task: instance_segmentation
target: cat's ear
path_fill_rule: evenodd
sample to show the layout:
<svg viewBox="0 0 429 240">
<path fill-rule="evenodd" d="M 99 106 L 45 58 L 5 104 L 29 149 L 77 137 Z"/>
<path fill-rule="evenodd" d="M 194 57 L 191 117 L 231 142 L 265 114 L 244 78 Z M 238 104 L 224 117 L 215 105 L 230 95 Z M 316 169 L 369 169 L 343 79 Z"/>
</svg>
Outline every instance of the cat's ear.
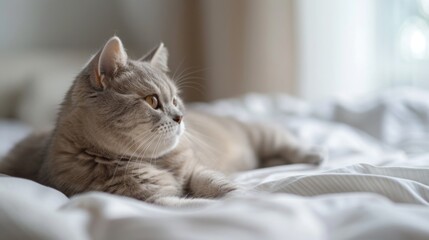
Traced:
<svg viewBox="0 0 429 240">
<path fill-rule="evenodd" d="M 167 49 L 162 42 L 159 45 L 150 51 L 139 60 L 141 61 L 145 61 L 149 62 L 152 66 L 156 67 L 166 72 L 170 71 L 169 70 L 168 65 L 168 51 Z"/>
<path fill-rule="evenodd" d="M 93 64 L 95 76 L 95 83 L 96 87 L 103 89 L 106 87 L 106 79 L 112 78 L 119 68 L 125 66 L 128 58 L 122 43 L 118 37 L 114 36 L 114 37 L 110 38 L 107 42 L 103 48 L 94 58 L 96 64 Z"/>
</svg>

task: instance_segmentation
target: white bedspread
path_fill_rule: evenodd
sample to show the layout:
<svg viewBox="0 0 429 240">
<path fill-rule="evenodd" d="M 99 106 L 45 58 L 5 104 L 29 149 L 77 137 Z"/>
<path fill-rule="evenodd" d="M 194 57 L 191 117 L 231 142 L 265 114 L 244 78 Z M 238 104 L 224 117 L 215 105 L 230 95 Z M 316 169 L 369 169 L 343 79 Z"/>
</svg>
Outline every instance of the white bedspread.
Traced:
<svg viewBox="0 0 429 240">
<path fill-rule="evenodd" d="M 249 191 L 240 196 L 232 196 L 196 207 L 184 209 L 173 209 L 154 206 L 133 199 L 95 192 L 78 195 L 69 199 L 59 192 L 27 180 L 4 176 L 0 178 L 0 239 L 280 239 L 429 239 L 429 92 L 408 89 L 388 92 L 380 96 L 354 102 L 344 101 L 333 101 L 311 106 L 286 96 L 248 95 L 239 99 L 225 100 L 208 105 L 203 104 L 196 107 L 220 114 L 233 115 L 244 120 L 254 119 L 277 122 L 291 129 L 305 144 L 319 145 L 327 149 L 328 157 L 323 166 L 317 167 L 302 164 L 260 169 L 236 174 L 233 179 Z"/>
</svg>

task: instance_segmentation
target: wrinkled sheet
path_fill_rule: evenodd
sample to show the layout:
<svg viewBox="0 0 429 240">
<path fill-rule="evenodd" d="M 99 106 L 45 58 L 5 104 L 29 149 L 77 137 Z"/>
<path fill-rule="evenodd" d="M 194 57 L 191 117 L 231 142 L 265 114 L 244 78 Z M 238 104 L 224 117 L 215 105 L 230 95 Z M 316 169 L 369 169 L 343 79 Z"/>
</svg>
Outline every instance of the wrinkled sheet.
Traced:
<svg viewBox="0 0 429 240">
<path fill-rule="evenodd" d="M 231 115 L 243 120 L 275 122 L 289 129 L 306 145 L 316 145 L 326 149 L 327 155 L 325 162 L 319 167 L 303 164 L 281 166 L 238 173 L 231 177 L 246 190 L 243 194 L 229 196 L 224 199 L 185 208 L 170 208 L 155 206 L 129 198 L 96 192 L 87 193 L 68 198 L 58 191 L 27 180 L 4 176 L 0 177 L 0 239 L 429 239 L 429 92 L 412 89 L 401 89 L 358 100 L 333 100 L 311 105 L 285 95 L 272 96 L 252 94 L 240 98 L 223 100 L 209 104 L 197 104 L 193 106 L 202 110 L 223 115 Z"/>
</svg>

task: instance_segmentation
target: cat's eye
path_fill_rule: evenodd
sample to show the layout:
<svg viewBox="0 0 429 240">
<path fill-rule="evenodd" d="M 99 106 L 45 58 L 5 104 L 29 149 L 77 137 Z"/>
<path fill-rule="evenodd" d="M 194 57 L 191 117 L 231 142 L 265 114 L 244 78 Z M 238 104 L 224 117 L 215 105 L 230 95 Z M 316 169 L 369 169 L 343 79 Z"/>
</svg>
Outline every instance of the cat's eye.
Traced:
<svg viewBox="0 0 429 240">
<path fill-rule="evenodd" d="M 158 96 L 156 95 L 150 95 L 146 97 L 145 96 L 145 100 L 152 108 L 157 109 L 160 107 L 159 104 Z"/>
<path fill-rule="evenodd" d="M 174 97 L 172 102 L 174 106 L 177 106 L 177 102 L 176 97 L 175 99 Z"/>
</svg>

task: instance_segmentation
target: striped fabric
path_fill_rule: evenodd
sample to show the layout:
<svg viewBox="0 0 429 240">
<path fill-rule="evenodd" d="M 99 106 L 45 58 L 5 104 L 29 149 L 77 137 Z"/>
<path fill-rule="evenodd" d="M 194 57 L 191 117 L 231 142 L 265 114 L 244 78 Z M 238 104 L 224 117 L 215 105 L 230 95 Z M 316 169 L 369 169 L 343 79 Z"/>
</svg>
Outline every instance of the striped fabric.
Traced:
<svg viewBox="0 0 429 240">
<path fill-rule="evenodd" d="M 277 193 L 286 193 L 295 194 L 303 196 L 314 196 L 326 194 L 341 193 L 364 192 L 375 193 L 384 196 L 397 203 L 409 203 L 414 204 L 429 205 L 429 168 L 397 167 L 378 167 L 367 164 L 357 164 L 346 167 L 332 170 L 316 174 L 299 175 L 279 180 L 266 182 L 257 185 L 256 189 L 263 191 L 267 191 Z"/>
</svg>

